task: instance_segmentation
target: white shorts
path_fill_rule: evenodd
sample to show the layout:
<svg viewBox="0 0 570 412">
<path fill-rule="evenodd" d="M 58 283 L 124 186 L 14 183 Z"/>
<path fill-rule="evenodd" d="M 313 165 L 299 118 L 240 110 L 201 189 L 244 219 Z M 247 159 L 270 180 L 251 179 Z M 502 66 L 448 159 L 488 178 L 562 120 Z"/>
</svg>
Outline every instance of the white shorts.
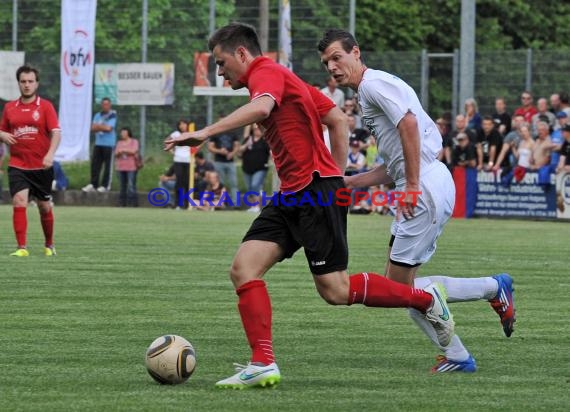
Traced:
<svg viewBox="0 0 570 412">
<path fill-rule="evenodd" d="M 436 241 L 443 231 L 444 226 L 451 216 L 455 202 L 455 187 L 451 174 L 443 163 L 436 161 L 427 167 L 420 177 L 420 189 L 422 193 L 417 198 L 417 205 L 414 210 L 415 214 L 413 218 L 407 220 L 402 216 L 394 218 L 391 228 L 391 232 L 394 237 L 394 241 L 391 250 L 390 261 L 412 265 L 417 265 L 427 262 L 436 251 Z M 396 190 L 405 190 L 405 187 L 397 187 Z"/>
</svg>

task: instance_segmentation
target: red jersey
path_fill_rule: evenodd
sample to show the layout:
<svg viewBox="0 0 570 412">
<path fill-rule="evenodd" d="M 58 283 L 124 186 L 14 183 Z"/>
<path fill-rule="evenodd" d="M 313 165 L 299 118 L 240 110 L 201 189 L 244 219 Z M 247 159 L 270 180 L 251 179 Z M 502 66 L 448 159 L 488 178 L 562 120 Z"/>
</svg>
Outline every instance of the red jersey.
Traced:
<svg viewBox="0 0 570 412">
<path fill-rule="evenodd" d="M 335 163 L 329 151 L 325 145 L 320 118 L 331 110 L 336 105 L 318 90 L 304 82 L 288 69 L 265 57 L 257 57 L 240 80 L 249 90 L 251 100 L 267 95 L 274 99 L 276 105 L 268 118 L 261 123 L 266 130 L 265 138 L 272 152 L 277 172 L 281 182 L 281 191 L 286 192 L 296 192 L 307 186 L 312 180 L 313 172 L 318 172 L 321 177 L 341 176 L 341 172 Z"/>
<path fill-rule="evenodd" d="M 26 104 L 22 103 L 20 99 L 9 102 L 5 105 L 0 125 L 0 131 L 11 133 L 18 141 L 14 144 L 10 145 L 10 159 L 9 166 L 21 169 L 33 170 L 34 169 L 43 169 L 43 159 L 49 150 L 51 141 L 50 134 L 51 131 L 60 129 L 57 114 L 52 104 L 48 101 L 37 96 L 33 102 Z"/>
<path fill-rule="evenodd" d="M 519 115 L 523 116 L 524 117 L 526 122 L 530 124 L 531 124 L 533 116 L 538 113 L 538 112 L 537 108 L 533 106 L 529 106 L 528 108 L 522 107 L 517 108 L 514 113 L 512 117 Z"/>
</svg>

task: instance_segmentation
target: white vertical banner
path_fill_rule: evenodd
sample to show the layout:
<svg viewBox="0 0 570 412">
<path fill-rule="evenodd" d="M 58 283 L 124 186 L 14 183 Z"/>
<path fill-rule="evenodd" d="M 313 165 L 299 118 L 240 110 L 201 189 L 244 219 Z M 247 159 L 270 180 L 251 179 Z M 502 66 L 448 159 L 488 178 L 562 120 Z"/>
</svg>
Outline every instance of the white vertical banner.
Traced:
<svg viewBox="0 0 570 412">
<path fill-rule="evenodd" d="M 291 70 L 293 69 L 292 58 L 292 48 L 291 25 L 291 19 L 290 0 L 280 0 L 279 25 L 279 63 L 285 66 Z"/>
<path fill-rule="evenodd" d="M 61 77 L 60 96 L 59 119 L 62 130 L 62 140 L 56 154 L 56 160 L 63 161 L 89 160 L 89 143 L 92 108 L 93 78 L 95 59 L 95 40 L 96 0 L 62 0 L 61 11 Z"/>
<path fill-rule="evenodd" d="M 20 97 L 20 92 L 18 82 L 15 75 L 18 68 L 24 64 L 25 52 L 0 51 L 0 99 L 8 101 L 15 100 Z"/>
</svg>

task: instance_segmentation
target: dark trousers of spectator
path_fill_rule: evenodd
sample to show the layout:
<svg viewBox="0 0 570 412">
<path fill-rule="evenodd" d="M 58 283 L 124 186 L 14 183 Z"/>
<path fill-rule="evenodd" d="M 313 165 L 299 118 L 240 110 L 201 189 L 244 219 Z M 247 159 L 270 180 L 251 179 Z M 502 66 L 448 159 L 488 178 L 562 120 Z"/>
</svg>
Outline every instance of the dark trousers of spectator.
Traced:
<svg viewBox="0 0 570 412">
<path fill-rule="evenodd" d="M 176 193 L 176 207 L 180 207 L 186 209 L 188 208 L 188 196 L 187 196 L 189 188 L 189 177 L 190 163 L 174 162 L 174 173 L 176 177 L 176 185 L 175 189 Z"/>
<path fill-rule="evenodd" d="M 99 186 L 99 179 L 102 169 L 103 171 L 103 175 L 101 184 L 104 188 L 109 189 L 110 183 L 110 176 L 113 156 L 114 148 L 105 146 L 99 146 L 95 145 L 91 162 L 91 183 L 96 190 Z"/>
<path fill-rule="evenodd" d="M 136 185 L 137 171 L 119 171 L 118 173 L 120 185 L 119 206 L 123 207 L 127 206 L 138 207 L 138 199 Z"/>
</svg>

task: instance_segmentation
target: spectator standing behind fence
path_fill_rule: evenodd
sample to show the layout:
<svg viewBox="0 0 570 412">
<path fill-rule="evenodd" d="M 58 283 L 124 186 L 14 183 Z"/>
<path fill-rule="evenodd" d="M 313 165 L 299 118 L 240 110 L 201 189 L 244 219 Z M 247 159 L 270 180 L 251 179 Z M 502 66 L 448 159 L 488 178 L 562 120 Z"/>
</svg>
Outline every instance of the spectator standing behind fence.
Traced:
<svg viewBox="0 0 570 412">
<path fill-rule="evenodd" d="M 482 122 L 482 127 L 478 134 L 478 138 L 476 147 L 477 151 L 477 166 L 478 170 L 491 170 L 495 164 L 499 151 L 501 150 L 502 140 L 501 136 L 495 128 L 494 122 L 492 116 L 485 116 Z"/>
<path fill-rule="evenodd" d="M 533 116 L 531 121 L 532 131 L 532 135 L 537 137 L 537 123 L 542 120 L 547 122 L 551 130 L 555 130 L 559 127 L 556 118 L 555 114 L 551 113 L 548 109 L 548 102 L 546 98 L 539 98 L 537 102 L 537 113 Z"/>
<path fill-rule="evenodd" d="M 467 127 L 474 130 L 478 131 L 481 129 L 481 125 L 482 119 L 479 113 L 478 104 L 474 98 L 469 98 L 465 100 L 464 107 L 467 124 Z"/>
<path fill-rule="evenodd" d="M 116 132 L 117 114 L 112 108 L 111 100 L 105 96 L 101 101 L 101 111 L 95 114 L 91 126 L 91 132 L 95 134 L 95 143 L 91 160 L 91 182 L 81 189 L 85 192 L 91 192 L 96 191 L 101 192 L 105 192 L 110 189 L 112 161 L 113 157 L 113 152 L 117 139 Z M 103 173 L 100 186 L 99 182 L 101 171 Z"/>
<path fill-rule="evenodd" d="M 176 177 L 175 191 L 176 193 L 176 209 L 179 210 L 180 208 L 187 209 L 188 207 L 188 200 L 186 195 L 189 190 L 189 184 L 190 162 L 191 159 L 190 148 L 186 146 L 175 146 L 173 150 L 173 159 L 174 173 Z M 188 131 L 188 122 L 182 119 L 180 119 L 177 123 L 175 131 L 170 134 L 170 138 L 175 138 Z"/>
<path fill-rule="evenodd" d="M 348 116 L 349 136 L 349 143 L 356 141 L 359 145 L 360 150 L 363 155 L 367 157 L 367 151 L 370 146 L 370 133 L 368 129 L 362 128 L 358 128 L 356 122 L 356 118 L 353 114 Z"/>
<path fill-rule="evenodd" d="M 240 144 L 239 138 L 235 131 L 230 132 L 225 132 L 214 136 L 210 138 L 207 146 L 209 151 L 214 154 L 214 166 L 219 175 L 221 181 L 231 193 L 232 202 L 236 203 L 237 195 L 237 172 L 234 160 L 239 150 Z M 220 120 L 224 118 L 224 116 L 220 116 Z"/>
<path fill-rule="evenodd" d="M 558 93 L 555 93 L 550 96 L 549 100 L 550 104 L 550 111 L 554 114 L 556 115 L 561 109 L 560 101 L 560 97 Z"/>
<path fill-rule="evenodd" d="M 534 170 L 538 172 L 538 184 L 547 190 L 550 184 L 550 175 L 552 171 L 550 163 L 552 151 L 556 145 L 553 145 L 549 134 L 549 127 L 547 123 L 542 121 L 537 124 L 538 136 L 532 153 L 531 170 Z"/>
<path fill-rule="evenodd" d="M 516 160 L 512 153 L 512 148 L 518 146 L 521 140 L 520 133 L 520 128 L 528 125 L 525 121 L 523 115 L 515 115 L 513 118 L 511 131 L 503 138 L 503 142 L 494 165 L 492 171 L 496 172 L 502 167 L 500 166 L 506 164 L 510 166 L 516 165 Z"/>
<path fill-rule="evenodd" d="M 560 103 L 560 110 L 563 111 L 570 117 L 570 97 L 568 93 L 569 92 L 564 91 L 559 93 Z"/>
<path fill-rule="evenodd" d="M 457 135 L 457 144 L 453 150 L 452 161 L 453 167 L 466 167 L 475 168 L 477 165 L 477 152 L 475 146 L 470 142 L 468 137 L 466 133 L 462 132 Z"/>
<path fill-rule="evenodd" d="M 256 123 L 247 128 L 251 131 L 244 142 L 240 147 L 239 151 L 242 157 L 242 165 L 243 175 L 248 192 L 254 192 L 258 195 L 251 195 L 250 200 L 254 205 L 249 208 L 248 212 L 258 213 L 261 210 L 259 205 L 261 192 L 263 188 L 268 169 L 268 165 L 270 154 L 270 150 L 268 144 L 263 138 L 263 133 L 261 129 Z"/>
<path fill-rule="evenodd" d="M 343 91 L 337 88 L 337 83 L 333 76 L 329 76 L 326 83 L 327 85 L 326 87 L 321 89 L 321 92 L 334 102 L 338 108 L 342 109 L 344 107 L 345 99 L 345 95 Z"/>
<path fill-rule="evenodd" d="M 453 141 L 451 137 L 451 133 L 449 125 L 443 117 L 441 117 L 436 120 L 436 125 L 439 131 L 442 136 L 442 149 L 438 155 L 437 159 L 443 162 L 450 170 L 452 166 L 452 161 Z"/>
<path fill-rule="evenodd" d="M 358 110 L 357 103 L 354 98 L 346 98 L 343 105 L 342 109 L 347 116 L 353 116 L 355 120 L 355 128 L 362 128 L 362 124 L 361 115 L 360 115 Z"/>
<path fill-rule="evenodd" d="M 556 114 L 557 127 L 551 134 L 551 139 L 553 143 L 557 145 L 554 149 L 551 158 L 551 163 L 553 167 L 553 171 L 558 166 L 560 157 L 559 152 L 563 143 L 564 143 L 564 138 L 562 128 L 567 124 L 568 116 L 564 111 L 561 111 Z"/>
<path fill-rule="evenodd" d="M 556 171 L 557 173 L 564 172 L 570 172 L 570 124 L 566 124 L 562 129 L 564 139 L 564 143 L 563 143 L 559 152 L 560 157 L 558 167 L 557 165 Z"/>
<path fill-rule="evenodd" d="M 466 117 L 462 114 L 458 114 L 455 119 L 455 130 L 451 132 L 451 137 L 453 141 L 453 145 L 457 144 L 456 143 L 456 137 L 458 133 L 462 132 L 466 133 L 471 143 L 476 144 L 477 142 L 477 132 L 474 130 L 467 127 L 467 122 Z"/>
<path fill-rule="evenodd" d="M 532 118 L 538 111 L 534 105 L 533 96 L 529 91 L 524 91 L 521 95 L 521 106 L 516 109 L 513 115 L 522 115 L 528 124 L 532 124 Z"/>
<path fill-rule="evenodd" d="M 133 138 L 131 130 L 127 127 L 123 127 L 120 131 L 119 139 L 115 149 L 115 169 L 118 175 L 120 184 L 119 203 L 120 208 L 128 206 L 134 207 L 138 207 L 138 202 L 136 185 L 137 171 L 137 158 L 139 155 L 139 143 L 137 139 Z"/>
<path fill-rule="evenodd" d="M 499 97 L 495 99 L 495 111 L 492 115 L 496 127 L 498 131 L 503 137 L 507 135 L 511 130 L 512 122 L 511 116 L 508 112 L 504 97 Z"/>
<path fill-rule="evenodd" d="M 509 187 L 512 181 L 513 177 L 515 177 L 515 181 L 518 183 L 525 177 L 526 171 L 530 169 L 531 165 L 532 153 L 534 149 L 535 143 L 531 135 L 529 127 L 524 123 L 519 129 L 518 131 L 520 139 L 517 145 L 512 144 L 511 148 L 514 158 L 515 158 L 514 167 L 505 170 L 501 177 L 501 185 L 505 187 Z"/>
</svg>

